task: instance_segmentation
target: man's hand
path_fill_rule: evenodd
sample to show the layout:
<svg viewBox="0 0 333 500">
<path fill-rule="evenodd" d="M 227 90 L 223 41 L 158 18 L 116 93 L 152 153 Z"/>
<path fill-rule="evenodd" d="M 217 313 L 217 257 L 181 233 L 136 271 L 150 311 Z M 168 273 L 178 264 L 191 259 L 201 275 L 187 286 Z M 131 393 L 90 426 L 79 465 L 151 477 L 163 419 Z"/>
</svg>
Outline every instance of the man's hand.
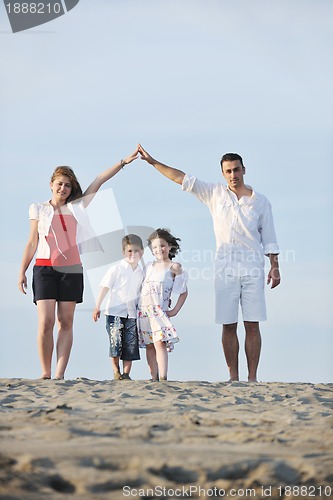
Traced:
<svg viewBox="0 0 333 500">
<path fill-rule="evenodd" d="M 185 174 L 185 173 L 179 170 L 161 163 L 157 160 L 153 158 L 145 150 L 139 143 L 138 148 L 139 154 L 141 155 L 141 159 L 145 160 L 150 164 L 163 175 L 169 179 L 179 184 L 182 184 Z"/>
<path fill-rule="evenodd" d="M 156 161 L 147 153 L 149 152 L 145 151 L 143 147 L 139 144 L 138 147 L 138 151 L 140 154 L 141 155 L 141 159 L 146 161 L 150 164 L 152 164 Z"/>
<path fill-rule="evenodd" d="M 281 280 L 280 274 L 279 267 L 271 267 L 270 271 L 269 271 L 267 280 L 267 284 L 270 284 L 271 282 L 271 289 L 272 289 L 279 285 Z"/>
</svg>

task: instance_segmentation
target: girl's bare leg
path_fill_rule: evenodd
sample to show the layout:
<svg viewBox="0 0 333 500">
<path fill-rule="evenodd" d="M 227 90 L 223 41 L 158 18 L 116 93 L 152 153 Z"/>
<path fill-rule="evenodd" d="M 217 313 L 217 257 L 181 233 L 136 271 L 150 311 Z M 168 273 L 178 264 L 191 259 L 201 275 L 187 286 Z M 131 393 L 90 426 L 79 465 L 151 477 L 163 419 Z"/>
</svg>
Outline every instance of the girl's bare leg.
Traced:
<svg viewBox="0 0 333 500">
<path fill-rule="evenodd" d="M 154 344 L 147 344 L 146 347 L 146 356 L 147 362 L 149 367 L 152 380 L 158 380 L 158 366 L 156 356 L 156 352 Z"/>
<path fill-rule="evenodd" d="M 55 320 L 55 305 L 56 301 L 52 299 L 47 300 L 41 300 L 37 301 L 38 323 L 38 334 L 37 338 L 38 350 L 42 371 L 41 378 L 51 378 L 51 366 L 54 343 L 53 338 L 53 331 Z"/>
<path fill-rule="evenodd" d="M 166 380 L 167 378 L 168 364 L 168 355 L 166 347 L 166 343 L 161 340 L 154 342 L 154 344 L 156 352 L 156 357 L 158 368 L 158 369 L 160 380 L 162 379 Z"/>
<path fill-rule="evenodd" d="M 73 342 L 73 322 L 76 303 L 74 302 L 59 302 L 57 314 L 58 320 L 57 356 L 57 362 L 55 378 L 61 379 L 64 378 L 65 371 L 68 363 Z"/>
</svg>

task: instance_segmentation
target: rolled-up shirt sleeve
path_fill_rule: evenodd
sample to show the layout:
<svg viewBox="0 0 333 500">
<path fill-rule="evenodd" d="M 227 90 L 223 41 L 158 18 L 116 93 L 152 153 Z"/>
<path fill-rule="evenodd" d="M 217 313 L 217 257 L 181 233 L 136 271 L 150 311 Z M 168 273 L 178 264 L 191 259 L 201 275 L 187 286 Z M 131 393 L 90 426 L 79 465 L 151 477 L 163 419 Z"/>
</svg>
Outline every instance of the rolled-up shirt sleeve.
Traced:
<svg viewBox="0 0 333 500">
<path fill-rule="evenodd" d="M 207 203 L 211 198 L 214 185 L 209 183 L 204 182 L 189 174 L 185 174 L 182 184 L 182 190 L 194 194 L 201 202 Z"/>
<path fill-rule="evenodd" d="M 272 210 L 270 202 L 266 199 L 266 206 L 263 214 L 261 218 L 261 225 L 260 229 L 262 241 L 263 251 L 266 256 L 270 254 L 280 254 L 276 236 L 273 219 Z"/>
<path fill-rule="evenodd" d="M 192 191 L 194 183 L 195 183 L 196 179 L 197 178 L 188 174 L 185 174 L 184 178 L 183 179 L 182 186 L 181 186 L 183 191 L 188 191 L 188 192 Z"/>
</svg>

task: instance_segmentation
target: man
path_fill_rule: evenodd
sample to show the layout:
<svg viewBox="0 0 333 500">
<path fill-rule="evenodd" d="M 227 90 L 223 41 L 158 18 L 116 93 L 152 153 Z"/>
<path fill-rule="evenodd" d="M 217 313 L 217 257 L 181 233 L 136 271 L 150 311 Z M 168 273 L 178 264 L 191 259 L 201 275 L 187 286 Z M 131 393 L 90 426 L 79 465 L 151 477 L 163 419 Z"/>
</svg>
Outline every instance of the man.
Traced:
<svg viewBox="0 0 333 500">
<path fill-rule="evenodd" d="M 266 320 L 266 312 L 264 290 L 264 254 L 270 259 L 270 268 L 266 282 L 274 288 L 280 284 L 280 276 L 278 260 L 279 250 L 276 239 L 270 202 L 266 197 L 256 192 L 244 183 L 245 166 L 240 155 L 233 153 L 225 154 L 221 160 L 222 174 L 228 184 L 208 184 L 177 169 L 165 165 L 154 159 L 139 144 L 139 152 L 142 158 L 155 167 L 158 171 L 171 180 L 182 185 L 182 189 L 192 193 L 208 206 L 212 215 L 216 242 L 215 274 L 214 279 L 216 303 L 216 323 L 222 324 L 222 344 L 230 375 L 230 381 L 239 380 L 238 358 L 239 352 L 239 344 L 237 335 L 238 309 L 241 304 L 245 331 L 245 350 L 248 368 L 248 381 L 257 382 L 257 371 L 261 348 L 260 321 Z"/>
</svg>

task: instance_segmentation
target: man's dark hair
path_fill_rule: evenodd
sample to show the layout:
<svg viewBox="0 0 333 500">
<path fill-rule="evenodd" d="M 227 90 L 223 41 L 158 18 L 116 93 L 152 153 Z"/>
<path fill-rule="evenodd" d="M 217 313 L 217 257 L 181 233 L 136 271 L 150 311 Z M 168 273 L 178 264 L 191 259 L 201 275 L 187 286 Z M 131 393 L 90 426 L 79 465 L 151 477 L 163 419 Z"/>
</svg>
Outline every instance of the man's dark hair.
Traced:
<svg viewBox="0 0 333 500">
<path fill-rule="evenodd" d="M 239 154 L 235 153 L 227 153 L 223 155 L 221 160 L 220 163 L 222 169 L 223 171 L 223 162 L 228 161 L 235 161 L 239 160 L 242 166 L 243 167 L 244 167 L 243 160 L 241 156 Z"/>
</svg>

